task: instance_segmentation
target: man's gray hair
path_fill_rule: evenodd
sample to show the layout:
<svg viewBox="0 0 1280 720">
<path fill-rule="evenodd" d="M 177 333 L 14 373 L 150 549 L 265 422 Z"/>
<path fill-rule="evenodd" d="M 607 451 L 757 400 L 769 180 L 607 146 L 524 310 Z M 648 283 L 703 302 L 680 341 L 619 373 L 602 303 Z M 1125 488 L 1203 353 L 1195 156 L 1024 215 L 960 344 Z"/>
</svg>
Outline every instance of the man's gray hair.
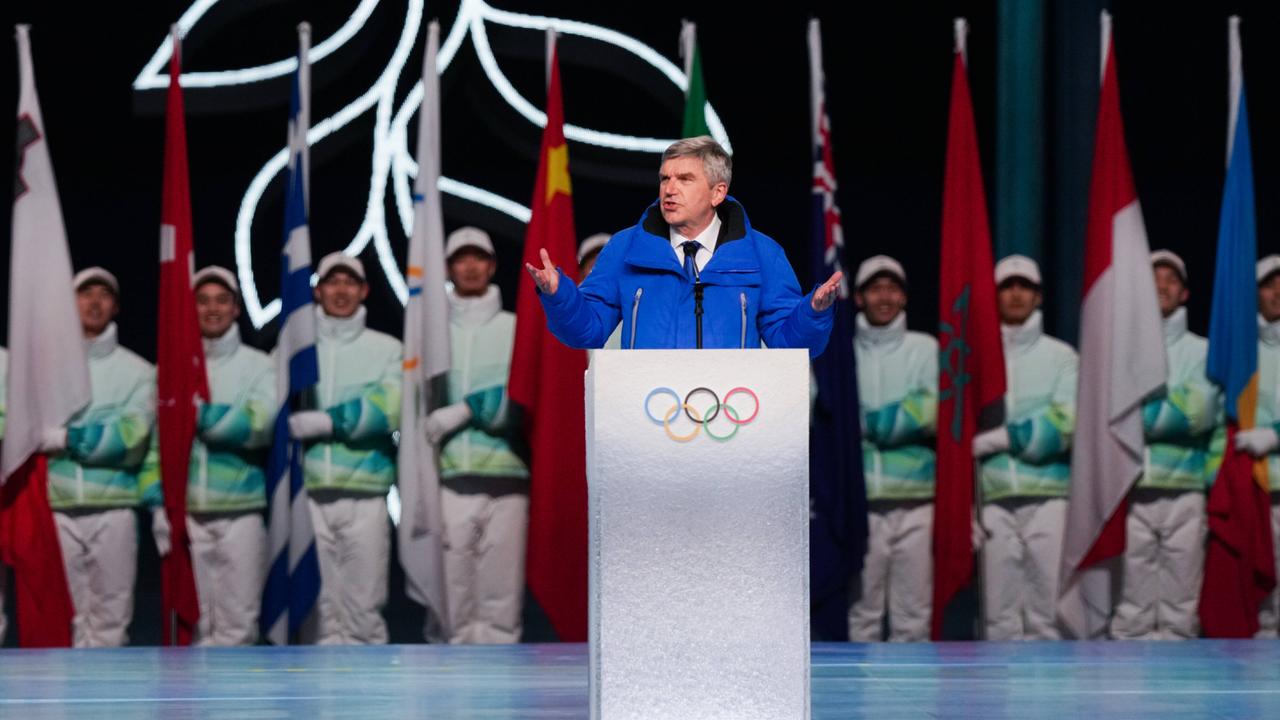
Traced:
<svg viewBox="0 0 1280 720">
<path fill-rule="evenodd" d="M 711 137 L 705 135 L 676 141 L 665 150 L 662 156 L 662 163 L 674 158 L 693 157 L 702 159 L 704 172 L 712 186 L 722 182 L 727 186 L 730 184 L 732 175 L 732 159 L 720 144 Z"/>
</svg>

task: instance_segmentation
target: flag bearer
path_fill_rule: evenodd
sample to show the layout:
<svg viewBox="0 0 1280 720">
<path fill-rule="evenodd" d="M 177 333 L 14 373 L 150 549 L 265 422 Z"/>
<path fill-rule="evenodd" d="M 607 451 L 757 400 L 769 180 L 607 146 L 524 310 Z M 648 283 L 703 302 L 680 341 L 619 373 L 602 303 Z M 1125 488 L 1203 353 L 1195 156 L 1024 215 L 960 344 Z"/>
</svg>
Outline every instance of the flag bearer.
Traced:
<svg viewBox="0 0 1280 720">
<path fill-rule="evenodd" d="M 1078 356 L 1068 344 L 1044 334 L 1041 310 L 1042 280 L 1037 262 L 1024 255 L 1009 255 L 996 265 L 997 302 L 1006 368 L 1006 425 L 977 435 L 973 441 L 973 455 L 981 459 L 982 528 L 988 536 L 983 543 L 983 582 L 986 640 L 1056 639 L 1061 636 L 1056 621 L 1059 570 L 1070 468 L 1070 446 L 1074 425 Z"/>
<path fill-rule="evenodd" d="M 860 311 L 856 319 L 855 355 L 862 417 L 864 470 L 869 508 L 869 538 L 863 569 L 849 612 L 849 634 L 852 641 L 878 641 L 887 612 L 891 641 L 923 641 L 929 638 L 932 596 L 932 527 L 935 468 L 934 438 L 937 412 L 938 344 L 932 336 L 906 330 L 906 276 L 900 262 L 879 254 L 862 262 L 855 277 L 856 301 Z"/>
</svg>

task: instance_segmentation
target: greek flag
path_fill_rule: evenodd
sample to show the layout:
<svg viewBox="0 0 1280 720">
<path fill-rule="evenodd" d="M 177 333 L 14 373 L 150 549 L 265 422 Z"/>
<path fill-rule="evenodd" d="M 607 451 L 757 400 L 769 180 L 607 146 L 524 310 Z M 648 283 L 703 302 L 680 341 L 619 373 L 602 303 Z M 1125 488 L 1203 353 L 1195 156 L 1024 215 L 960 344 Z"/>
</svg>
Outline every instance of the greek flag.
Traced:
<svg viewBox="0 0 1280 720">
<path fill-rule="evenodd" d="M 288 419 L 294 399 L 318 382 L 315 321 L 310 280 L 312 272 L 307 205 L 307 133 L 309 126 L 309 67 L 306 61 L 309 42 L 309 27 L 304 23 L 300 28 L 299 66 L 294 78 L 289 127 L 289 156 L 282 255 L 281 328 L 276 350 L 278 411 L 267 476 L 270 565 L 263 597 L 261 620 L 263 636 L 276 645 L 289 643 L 312 612 L 318 598 L 321 580 L 303 473 L 303 444 L 290 438 Z"/>
</svg>

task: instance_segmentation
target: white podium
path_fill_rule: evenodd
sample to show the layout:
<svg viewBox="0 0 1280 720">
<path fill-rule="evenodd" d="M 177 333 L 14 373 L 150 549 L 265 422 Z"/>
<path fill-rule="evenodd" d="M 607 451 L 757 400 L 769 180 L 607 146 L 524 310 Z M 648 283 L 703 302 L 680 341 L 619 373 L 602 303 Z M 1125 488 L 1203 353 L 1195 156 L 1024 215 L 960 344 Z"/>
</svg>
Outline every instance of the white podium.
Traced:
<svg viewBox="0 0 1280 720">
<path fill-rule="evenodd" d="M 590 717 L 605 720 L 786 720 L 809 718 L 808 471 L 809 363 L 804 350 L 618 351 L 594 351 L 586 383 L 587 445 L 590 527 Z"/>
</svg>

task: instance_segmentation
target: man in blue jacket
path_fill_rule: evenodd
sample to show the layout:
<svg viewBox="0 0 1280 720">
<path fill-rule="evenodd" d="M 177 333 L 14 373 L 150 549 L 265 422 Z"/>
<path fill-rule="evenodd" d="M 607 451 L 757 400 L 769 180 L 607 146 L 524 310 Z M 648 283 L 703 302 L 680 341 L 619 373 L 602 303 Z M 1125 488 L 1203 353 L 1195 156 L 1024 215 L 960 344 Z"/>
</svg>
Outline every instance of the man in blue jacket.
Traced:
<svg viewBox="0 0 1280 720">
<path fill-rule="evenodd" d="M 543 268 L 525 265 L 538 287 L 551 332 L 565 344 L 579 348 L 601 348 L 621 320 L 623 348 L 759 348 L 762 341 L 772 348 L 807 348 L 814 357 L 825 349 L 834 316 L 831 311 L 842 275 L 838 272 L 807 296 L 802 296 L 796 277 L 780 245 L 752 228 L 741 205 L 728 194 L 732 162 L 722 147 L 708 136 L 679 140 L 664 151 L 660 172 L 660 199 L 647 209 L 639 223 L 614 235 L 601 252 L 592 271 L 579 288 L 552 265 L 545 249 L 541 253 Z"/>
</svg>

